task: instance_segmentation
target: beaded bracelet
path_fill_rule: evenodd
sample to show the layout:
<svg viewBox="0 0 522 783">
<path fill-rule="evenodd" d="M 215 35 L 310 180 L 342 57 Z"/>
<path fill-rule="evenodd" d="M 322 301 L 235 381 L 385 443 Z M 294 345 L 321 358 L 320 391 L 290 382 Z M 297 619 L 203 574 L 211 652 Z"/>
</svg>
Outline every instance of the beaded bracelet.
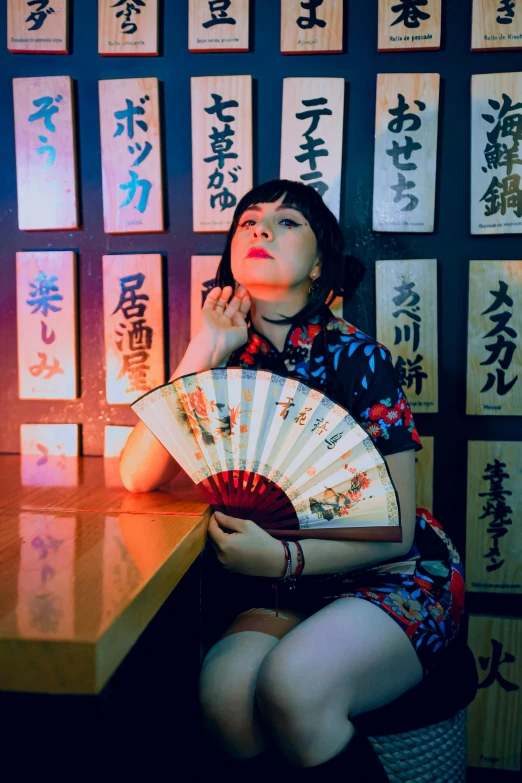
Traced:
<svg viewBox="0 0 522 783">
<path fill-rule="evenodd" d="M 292 575 L 292 562 L 291 553 L 288 541 L 282 538 L 281 542 L 285 550 L 286 562 L 286 566 L 285 573 L 281 580 L 284 583 L 289 583 L 289 590 L 295 590 L 297 577 L 300 577 L 303 571 L 305 563 L 304 555 L 300 541 L 295 541 L 297 552 L 297 563 L 298 563 L 295 575 Z"/>
</svg>

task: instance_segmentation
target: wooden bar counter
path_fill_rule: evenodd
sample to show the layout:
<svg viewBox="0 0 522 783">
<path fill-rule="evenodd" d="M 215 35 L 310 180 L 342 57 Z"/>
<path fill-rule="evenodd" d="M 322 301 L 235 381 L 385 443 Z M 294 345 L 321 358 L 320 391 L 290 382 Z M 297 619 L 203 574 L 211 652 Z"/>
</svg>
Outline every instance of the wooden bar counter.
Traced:
<svg viewBox="0 0 522 783">
<path fill-rule="evenodd" d="M 205 543 L 210 510 L 197 488 L 182 471 L 164 490 L 132 495 L 120 483 L 117 457 L 50 458 L 0 455 L 0 708 L 3 716 L 25 724 L 28 706 L 53 717 L 63 734 L 74 715 L 76 729 L 83 724 L 87 736 L 102 738 L 108 726 L 128 727 L 127 739 L 142 741 L 158 722 L 168 731 L 159 716 L 167 698 L 172 730 L 186 750 L 189 727 L 194 728 L 198 674 L 200 666 L 199 623 L 199 555 Z M 130 718 L 139 704 L 144 714 Z M 185 773 L 179 780 L 193 779 Z"/>
</svg>

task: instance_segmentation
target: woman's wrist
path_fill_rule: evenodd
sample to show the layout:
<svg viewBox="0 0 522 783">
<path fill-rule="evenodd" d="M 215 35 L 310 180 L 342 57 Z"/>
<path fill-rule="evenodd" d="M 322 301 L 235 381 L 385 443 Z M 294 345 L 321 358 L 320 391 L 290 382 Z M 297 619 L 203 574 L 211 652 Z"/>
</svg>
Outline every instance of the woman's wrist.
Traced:
<svg viewBox="0 0 522 783">
<path fill-rule="evenodd" d="M 169 383 L 182 376 L 218 367 L 222 360 L 201 340 L 196 337 L 190 343 L 180 363 L 175 371 L 169 379 Z"/>
</svg>

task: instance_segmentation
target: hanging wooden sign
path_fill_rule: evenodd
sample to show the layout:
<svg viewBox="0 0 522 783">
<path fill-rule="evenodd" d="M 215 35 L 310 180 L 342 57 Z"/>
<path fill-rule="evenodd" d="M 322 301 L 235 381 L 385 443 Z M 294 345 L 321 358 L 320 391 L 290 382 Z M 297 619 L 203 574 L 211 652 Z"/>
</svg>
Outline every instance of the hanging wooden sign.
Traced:
<svg viewBox="0 0 522 783">
<path fill-rule="evenodd" d="M 470 261 L 470 270 L 468 322 L 467 390 L 466 413 L 474 415 L 522 415 L 522 261 Z"/>
<path fill-rule="evenodd" d="M 159 232 L 164 230 L 162 173 L 161 168 L 161 147 L 158 90 L 158 80 L 154 77 L 135 79 L 103 80 L 99 82 L 104 218 L 104 231 L 109 234 Z"/>
<path fill-rule="evenodd" d="M 74 252 L 64 251 L 20 252 L 16 254 L 17 328 L 19 395 L 20 399 L 76 399 L 78 395 L 77 344 L 76 331 L 77 316 L 76 301 L 76 257 Z"/>
<path fill-rule="evenodd" d="M 434 438 L 431 436 L 421 436 L 423 449 L 415 453 L 416 502 L 416 506 L 427 509 L 433 515 L 433 482 L 434 460 Z"/>
<path fill-rule="evenodd" d="M 98 0 L 98 48 L 99 54 L 109 56 L 158 56 L 158 0 L 135 0 L 131 2 L 124 0 Z"/>
<path fill-rule="evenodd" d="M 236 204 L 252 187 L 252 76 L 230 76 L 191 77 L 193 208 L 193 232 L 225 232 L 229 229 Z"/>
<path fill-rule="evenodd" d="M 20 544 L 20 553 L 16 610 L 17 637 L 26 640 L 33 639 L 44 645 L 76 639 L 75 617 L 76 601 L 75 556 L 77 536 L 77 514 L 36 513 L 23 511 L 19 515 L 18 535 Z M 23 658 L 19 665 L 24 667 Z"/>
<path fill-rule="evenodd" d="M 249 52 L 249 10 L 250 0 L 189 0 L 189 42 L 188 47 L 191 52 Z"/>
<path fill-rule="evenodd" d="M 441 35 L 441 0 L 421 0 L 417 2 L 410 0 L 379 0 L 378 13 L 378 51 L 390 51 L 433 50 L 440 49 Z"/>
<path fill-rule="evenodd" d="M 439 92 L 440 77 L 438 73 L 378 74 L 377 81 L 373 205 L 373 230 L 391 232 L 432 232 L 434 228 Z"/>
<path fill-rule="evenodd" d="M 499 234 L 522 233 L 522 160 L 518 152 L 522 122 L 522 71 L 520 72 L 473 75 L 471 85 L 471 135 L 471 234 Z"/>
<path fill-rule="evenodd" d="M 522 706 L 521 692 L 522 686 L 522 619 L 469 614 L 468 645 L 474 653 L 479 682 L 477 694 L 467 709 L 467 748 L 468 766 L 502 770 L 520 771 L 521 765 Z"/>
<path fill-rule="evenodd" d="M 388 347 L 393 357 L 397 377 L 413 411 L 438 413 L 438 353 L 437 330 L 437 260 L 416 260 L 392 260 L 376 261 L 377 340 Z"/>
<path fill-rule="evenodd" d="M 522 48 L 522 0 L 473 0 L 472 42 L 471 47 L 472 51 L 499 49 L 503 50 Z"/>
<path fill-rule="evenodd" d="M 73 103 L 72 80 L 69 76 L 14 78 L 13 83 L 18 211 L 19 230 L 75 229 L 79 227 L 78 218 L 75 137 L 73 117 Z"/>
<path fill-rule="evenodd" d="M 303 54 L 342 53 L 343 45 L 343 0 L 313 0 L 306 2 L 299 0 L 285 0 L 281 5 L 281 53 L 286 54 Z"/>
<path fill-rule="evenodd" d="M 56 54 L 68 54 L 68 0 L 22 0 L 7 0 L 7 47 L 10 52 L 41 54 L 51 53 Z"/>
<path fill-rule="evenodd" d="M 20 429 L 21 476 L 22 486 L 78 486 L 79 424 L 21 424 Z"/>
<path fill-rule="evenodd" d="M 283 83 L 283 102 L 280 177 L 286 179 L 300 181 L 316 189 L 338 220 L 340 216 L 340 202 L 345 81 L 341 78 L 284 78 Z"/>
<path fill-rule="evenodd" d="M 165 383 L 163 315 L 162 263 L 160 254 L 144 255 L 103 255 L 103 287 L 106 366 L 106 399 L 109 404 L 131 403 L 147 391 Z"/>
<path fill-rule="evenodd" d="M 522 594 L 522 502 L 522 442 L 478 441 L 468 441 L 466 549 L 466 589 L 470 592 L 485 592 L 507 594 Z"/>
</svg>

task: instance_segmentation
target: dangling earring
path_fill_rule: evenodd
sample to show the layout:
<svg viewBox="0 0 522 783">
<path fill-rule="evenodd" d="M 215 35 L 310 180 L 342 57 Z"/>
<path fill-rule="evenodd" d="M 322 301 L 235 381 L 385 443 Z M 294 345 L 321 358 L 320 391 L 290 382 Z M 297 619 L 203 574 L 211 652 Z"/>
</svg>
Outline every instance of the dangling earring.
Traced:
<svg viewBox="0 0 522 783">
<path fill-rule="evenodd" d="M 315 279 L 315 275 L 312 275 L 311 282 L 309 283 L 308 294 L 311 295 L 315 291 L 316 283 Z"/>
</svg>

